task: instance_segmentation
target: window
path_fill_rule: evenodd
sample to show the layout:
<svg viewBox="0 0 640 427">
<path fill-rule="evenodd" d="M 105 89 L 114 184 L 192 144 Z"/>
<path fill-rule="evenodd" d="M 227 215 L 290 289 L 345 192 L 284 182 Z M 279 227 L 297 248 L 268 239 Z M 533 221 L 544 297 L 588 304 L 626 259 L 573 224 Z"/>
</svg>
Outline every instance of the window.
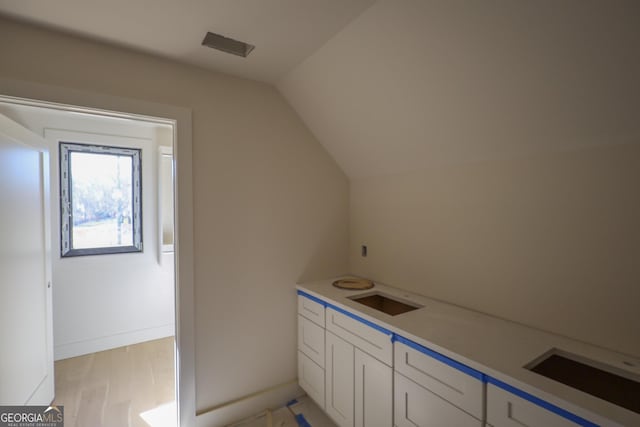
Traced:
<svg viewBox="0 0 640 427">
<path fill-rule="evenodd" d="M 87 255 L 142 252 L 141 201 L 141 149 L 135 149 L 61 142 L 60 147 L 61 207 L 61 255 L 65 257 Z"/>
</svg>

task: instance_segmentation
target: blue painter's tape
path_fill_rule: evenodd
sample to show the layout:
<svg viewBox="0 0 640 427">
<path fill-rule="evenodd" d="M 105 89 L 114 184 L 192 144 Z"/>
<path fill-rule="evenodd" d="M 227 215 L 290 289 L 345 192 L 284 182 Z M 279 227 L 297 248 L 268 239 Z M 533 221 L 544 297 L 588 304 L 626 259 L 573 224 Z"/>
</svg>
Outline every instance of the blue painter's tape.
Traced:
<svg viewBox="0 0 640 427">
<path fill-rule="evenodd" d="M 338 312 L 354 319 L 391 337 L 393 337 L 393 332 L 374 323 L 358 316 L 348 311 L 338 307 L 331 304 L 327 304 L 327 307 L 332 309 Z"/>
<path fill-rule="evenodd" d="M 326 302 L 320 299 L 305 292 L 298 290 L 297 293 L 299 295 L 309 299 L 324 306 L 325 308 L 328 304 Z"/>
<path fill-rule="evenodd" d="M 327 308 L 330 308 L 338 312 L 354 319 L 391 337 L 393 337 L 393 332 L 365 319 L 350 312 L 334 305 L 326 302 L 303 291 L 298 290 L 297 294 L 320 304 Z"/>
<path fill-rule="evenodd" d="M 485 383 L 493 384 L 498 387 L 562 417 L 583 427 L 600 427 L 600 426 L 559 407 L 514 387 L 497 379 L 486 375 L 481 372 L 469 367 L 441 354 L 394 333 L 389 330 L 339 307 L 324 301 L 303 291 L 298 290 L 297 294 L 307 298 L 322 305 L 326 308 L 331 308 L 368 326 L 390 336 L 392 342 L 400 342 L 447 365 L 452 367 L 477 379 Z M 299 426 L 306 427 L 311 427 L 302 414 L 297 414 L 296 419 Z"/>
<path fill-rule="evenodd" d="M 305 418 L 303 414 L 297 414 L 295 417 L 298 426 L 303 427 L 311 427 L 311 425 Z"/>
<path fill-rule="evenodd" d="M 532 403 L 558 415 L 583 427 L 600 427 L 600 426 L 563 409 L 539 398 L 514 387 L 495 378 L 487 376 L 487 382 L 496 386 L 506 391 L 524 399 Z"/>
<path fill-rule="evenodd" d="M 408 346 L 441 362 L 479 380 L 486 383 L 486 375 L 478 371 L 441 354 L 427 348 L 401 336 L 397 335 L 394 340 Z"/>
<path fill-rule="evenodd" d="M 287 408 L 288 407 L 297 403 L 298 403 L 297 399 L 292 399 L 292 400 L 286 403 Z"/>
</svg>

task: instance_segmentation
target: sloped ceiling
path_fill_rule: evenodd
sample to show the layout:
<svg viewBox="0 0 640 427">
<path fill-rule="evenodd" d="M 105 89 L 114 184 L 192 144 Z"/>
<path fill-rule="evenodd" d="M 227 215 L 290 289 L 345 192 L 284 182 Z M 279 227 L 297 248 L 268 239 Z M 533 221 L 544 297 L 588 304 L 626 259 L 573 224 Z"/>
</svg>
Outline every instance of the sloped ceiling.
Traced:
<svg viewBox="0 0 640 427">
<path fill-rule="evenodd" d="M 279 82 L 278 87 L 316 136 L 351 178 L 401 173 L 437 165 L 481 160 L 489 157 L 520 156 L 543 150 L 572 149 L 587 145 L 640 141 L 640 1 L 535 1 L 379 0 Z"/>
<path fill-rule="evenodd" d="M 78 35 L 159 55 L 207 68 L 248 78 L 272 83 L 312 53 L 375 1 L 373 0 L 190 0 L 186 1 L 166 0 L 56 0 L 52 1 L 34 0 L 0 0 L 0 14 Z M 245 59 L 201 46 L 202 39 L 208 30 L 255 45 L 256 49 Z"/>
</svg>

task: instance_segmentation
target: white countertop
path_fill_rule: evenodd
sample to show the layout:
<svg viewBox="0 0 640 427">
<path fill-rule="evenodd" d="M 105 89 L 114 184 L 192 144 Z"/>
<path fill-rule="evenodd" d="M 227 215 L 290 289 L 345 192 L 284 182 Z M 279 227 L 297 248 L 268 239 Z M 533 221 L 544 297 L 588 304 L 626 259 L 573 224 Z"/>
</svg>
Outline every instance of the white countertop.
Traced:
<svg viewBox="0 0 640 427">
<path fill-rule="evenodd" d="M 640 378 L 640 359 L 631 357 L 598 347 L 435 300 L 376 282 L 372 290 L 344 290 L 332 286 L 333 279 L 297 285 L 298 289 L 352 312 L 385 328 L 482 372 L 604 427 L 614 426 L 613 422 L 626 427 L 640 427 L 640 415 L 628 410 L 535 373 L 522 367 L 554 348 L 578 355 L 628 372 L 636 378 Z M 378 291 L 425 306 L 419 309 L 394 316 L 389 315 L 349 299 L 350 296 L 368 293 Z M 629 367 L 623 361 L 635 365 Z"/>
</svg>

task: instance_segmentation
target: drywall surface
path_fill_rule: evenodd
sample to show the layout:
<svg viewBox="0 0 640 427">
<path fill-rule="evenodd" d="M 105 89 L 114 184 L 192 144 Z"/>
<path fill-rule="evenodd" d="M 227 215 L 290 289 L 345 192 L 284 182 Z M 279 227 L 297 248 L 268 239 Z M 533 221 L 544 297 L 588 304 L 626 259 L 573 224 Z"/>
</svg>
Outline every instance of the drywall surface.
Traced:
<svg viewBox="0 0 640 427">
<path fill-rule="evenodd" d="M 354 273 L 436 298 L 613 349 L 636 356 L 640 355 L 640 313 L 638 309 L 640 268 L 640 192 L 636 189 L 640 178 L 640 144 L 624 144 L 487 162 L 481 162 L 425 171 L 353 181 L 351 187 L 351 268 Z M 362 258 L 359 252 L 361 243 L 368 245 L 368 257 Z"/>
<path fill-rule="evenodd" d="M 242 0 L 196 1 L 188 4 L 172 1 L 131 2 L 127 0 L 111 0 L 107 3 L 90 3 L 83 0 L 57 0 L 53 2 L 1 0 L 0 13 L 59 29 L 73 29 L 74 33 L 122 46 L 135 47 L 141 50 L 207 68 L 266 82 L 272 82 L 305 58 L 365 9 L 376 0 L 279 0 L 275 2 L 260 0 Z M 257 46 L 247 58 L 237 58 L 222 52 L 200 47 L 200 43 L 208 30 Z"/>
<path fill-rule="evenodd" d="M 634 0 L 592 1 L 579 0 L 515 2 L 508 0 L 469 1 L 463 0 L 379 0 L 279 82 L 278 87 L 319 140 L 333 156 L 349 177 L 356 178 L 402 173 L 433 166 L 514 156 L 550 150 L 637 141 L 640 119 L 640 86 L 636 83 L 640 70 L 640 27 L 637 23 L 640 12 L 640 3 Z"/>
<path fill-rule="evenodd" d="M 345 273 L 347 269 L 348 232 L 348 180 L 335 163 L 273 87 L 196 68 L 0 19 L 0 76 L 191 108 L 193 120 L 193 183 L 194 188 L 196 376 L 197 409 L 204 411 L 257 391 L 296 379 L 295 282 Z"/>
<path fill-rule="evenodd" d="M 172 144 L 171 134 L 153 124 L 143 124 L 122 120 L 93 118 L 89 116 L 0 103 L 1 112 L 48 140 L 50 153 L 52 216 L 52 258 L 54 354 L 56 360 L 174 335 L 174 267 L 172 254 L 164 255 L 167 259 L 159 262 L 157 207 L 158 177 L 157 165 L 158 145 Z M 91 143 L 142 149 L 143 253 L 90 256 L 64 258 L 60 256 L 60 187 L 58 141 Z"/>
<path fill-rule="evenodd" d="M 640 142 L 640 25 L 640 3 L 633 1 L 535 1 L 379 0 L 279 82 L 278 88 L 351 179 L 351 227 L 350 270 L 390 284 L 634 354 L 640 354 L 637 306 L 640 271 L 633 263 L 640 248 L 636 169 L 640 169 L 636 147 Z M 361 243 L 369 244 L 369 258 L 359 258 Z"/>
</svg>

